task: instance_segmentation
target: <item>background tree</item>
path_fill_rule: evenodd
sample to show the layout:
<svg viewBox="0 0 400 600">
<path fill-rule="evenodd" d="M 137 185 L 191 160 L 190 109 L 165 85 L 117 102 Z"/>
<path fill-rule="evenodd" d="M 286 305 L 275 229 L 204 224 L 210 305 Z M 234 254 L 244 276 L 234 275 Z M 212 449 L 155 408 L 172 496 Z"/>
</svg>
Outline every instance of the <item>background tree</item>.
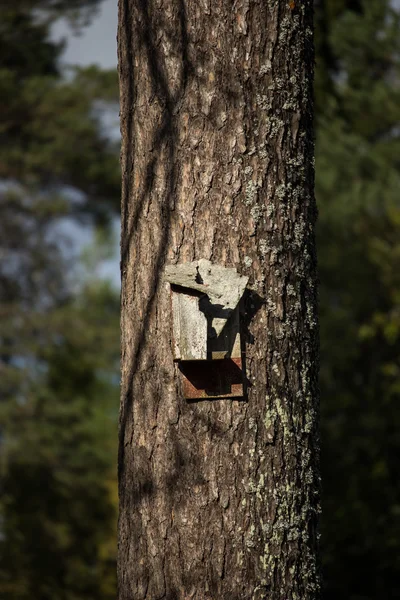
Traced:
<svg viewBox="0 0 400 600">
<path fill-rule="evenodd" d="M 129 1 L 120 3 L 119 32 L 123 190 L 122 213 L 122 402 L 120 432 L 120 483 L 119 582 L 121 600 L 149 598 L 238 599 L 318 598 L 315 531 L 318 483 L 316 471 L 316 387 L 317 355 L 316 346 L 312 107 L 312 81 L 313 63 L 311 2 L 293 3 L 260 2 L 199 4 L 174 0 L 145 2 Z M 202 258 L 233 266 L 250 276 L 251 288 L 246 301 L 248 403 L 230 399 L 189 403 L 182 398 L 172 360 L 169 293 L 161 279 L 165 262 L 177 263 Z"/>
<path fill-rule="evenodd" d="M 58 65 L 62 46 L 49 40 L 51 23 L 61 16 L 71 17 L 77 27 L 97 2 L 21 1 L 2 9 L 0 28 L 0 96 L 3 104 L 0 119 L 0 233 L 1 245 L 0 288 L 1 299 L 0 354 L 1 404 L 0 596 L 6 600 L 100 598 L 115 598 L 115 442 L 118 342 L 117 324 L 118 304 L 114 290 L 86 275 L 79 283 L 76 262 L 79 257 L 68 242 L 67 227 L 74 218 L 88 227 L 108 228 L 119 194 L 118 148 L 106 136 L 99 116 L 105 103 L 116 102 L 116 73 L 103 73 L 94 68 L 72 70 L 65 80 Z"/>
<path fill-rule="evenodd" d="M 399 135 L 400 107 L 399 67 L 400 19 L 395 3 L 384 0 L 352 1 L 326 0 L 317 4 L 317 65 L 316 88 L 317 137 L 316 156 L 316 190 L 320 216 L 318 230 L 321 321 L 322 471 L 324 483 L 322 533 L 326 599 L 377 600 L 399 597 L 399 562 L 400 550 L 399 507 L 400 491 L 397 473 L 397 457 L 400 452 L 400 385 L 400 325 L 399 312 L 400 274 Z"/>
<path fill-rule="evenodd" d="M 62 15 L 78 28 L 87 23 L 99 3 L 82 0 L 20 0 L 2 5 L 0 28 L 0 187 L 1 433 L 0 597 L 8 599 L 33 598 L 115 598 L 113 521 L 115 500 L 114 457 L 117 333 L 115 324 L 117 309 L 113 292 L 90 278 L 77 286 L 76 253 L 68 241 L 64 224 L 77 219 L 81 224 L 107 226 L 110 211 L 119 201 L 118 149 L 107 140 L 100 118 L 104 106 L 117 97 L 115 76 L 95 69 L 71 70 L 64 80 L 59 65 L 62 48 L 48 38 L 50 25 Z M 363 600 L 398 598 L 399 549 L 397 464 L 399 419 L 398 264 L 399 215 L 398 196 L 398 63 L 399 25 L 396 4 L 381 0 L 317 0 L 315 6 L 317 42 L 316 101 L 316 188 L 320 215 L 318 228 L 319 266 L 321 283 L 322 387 L 323 555 L 325 580 L 324 598 Z M 215 98 L 209 106 L 212 119 Z"/>
</svg>

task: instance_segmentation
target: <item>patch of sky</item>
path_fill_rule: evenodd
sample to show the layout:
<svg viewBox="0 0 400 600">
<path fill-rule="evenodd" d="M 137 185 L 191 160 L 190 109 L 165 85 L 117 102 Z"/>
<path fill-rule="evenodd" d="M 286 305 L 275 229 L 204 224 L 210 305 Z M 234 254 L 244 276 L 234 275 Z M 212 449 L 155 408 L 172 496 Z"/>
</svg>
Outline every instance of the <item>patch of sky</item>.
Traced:
<svg viewBox="0 0 400 600">
<path fill-rule="evenodd" d="M 61 59 L 61 63 L 65 70 L 66 77 L 68 77 L 68 65 L 88 66 L 94 64 L 104 69 L 112 69 L 117 67 L 117 43 L 116 39 L 118 10 L 116 0 L 105 0 L 100 6 L 98 11 L 87 28 L 76 31 L 66 19 L 59 20 L 53 25 L 52 34 L 53 39 L 57 41 L 66 40 L 65 49 Z M 51 235 L 58 235 L 63 241 L 63 251 L 69 254 L 73 251 L 75 257 L 84 254 L 84 262 L 89 260 L 90 247 L 95 253 L 100 246 L 96 237 L 97 233 L 94 227 L 84 222 L 78 223 L 74 220 L 66 218 L 61 220 L 53 229 Z M 118 289 L 120 285 L 119 254 L 119 219 L 114 219 L 111 228 L 112 247 L 107 244 L 106 256 L 102 255 L 101 260 L 93 267 L 92 276 L 98 276 L 109 280 Z M 101 118 L 104 133 L 113 141 L 117 142 L 120 138 L 118 111 L 118 106 L 99 103 L 93 108 Z M 72 203 L 82 203 L 84 199 L 78 190 L 64 186 L 62 193 Z M 78 275 L 88 271 L 87 265 L 80 265 L 73 275 L 74 281 L 79 281 Z"/>
</svg>

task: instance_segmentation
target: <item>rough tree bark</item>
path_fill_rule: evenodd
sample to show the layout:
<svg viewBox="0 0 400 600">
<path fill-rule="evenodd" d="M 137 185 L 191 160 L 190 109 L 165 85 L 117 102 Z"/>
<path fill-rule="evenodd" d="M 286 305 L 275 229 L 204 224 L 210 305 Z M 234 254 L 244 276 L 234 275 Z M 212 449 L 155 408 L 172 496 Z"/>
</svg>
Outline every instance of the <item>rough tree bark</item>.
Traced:
<svg viewBox="0 0 400 600">
<path fill-rule="evenodd" d="M 193 599 L 236 600 L 315 600 L 319 595 L 316 524 L 318 509 L 318 490 L 316 265 L 314 239 L 315 218 L 312 121 L 313 43 L 312 0 L 119 0 L 119 67 L 121 98 L 122 163 L 122 382 L 119 466 L 120 498 L 119 543 L 119 600 Z M 245 332 L 248 391 L 246 401 L 228 399 L 189 403 L 183 398 L 172 355 L 169 286 L 161 279 L 165 265 L 202 258 L 233 267 L 250 278 L 242 326 Z"/>
</svg>

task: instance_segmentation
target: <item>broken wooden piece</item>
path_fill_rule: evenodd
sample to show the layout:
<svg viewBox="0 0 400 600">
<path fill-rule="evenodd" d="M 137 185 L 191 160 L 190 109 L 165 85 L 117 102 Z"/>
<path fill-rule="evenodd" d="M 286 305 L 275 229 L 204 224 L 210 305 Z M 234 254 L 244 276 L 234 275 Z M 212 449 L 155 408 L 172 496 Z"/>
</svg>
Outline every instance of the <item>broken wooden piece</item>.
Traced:
<svg viewBox="0 0 400 600">
<path fill-rule="evenodd" d="M 214 325 L 217 335 L 221 332 L 229 315 L 236 307 L 245 290 L 248 281 L 248 277 L 238 274 L 235 268 L 231 268 L 218 265 L 213 265 L 210 260 L 200 259 L 199 261 L 167 266 L 165 272 L 165 279 L 171 284 L 199 292 L 206 295 L 212 305 L 226 311 L 225 315 L 221 317 L 221 322 L 219 322 L 217 317 Z"/>
</svg>

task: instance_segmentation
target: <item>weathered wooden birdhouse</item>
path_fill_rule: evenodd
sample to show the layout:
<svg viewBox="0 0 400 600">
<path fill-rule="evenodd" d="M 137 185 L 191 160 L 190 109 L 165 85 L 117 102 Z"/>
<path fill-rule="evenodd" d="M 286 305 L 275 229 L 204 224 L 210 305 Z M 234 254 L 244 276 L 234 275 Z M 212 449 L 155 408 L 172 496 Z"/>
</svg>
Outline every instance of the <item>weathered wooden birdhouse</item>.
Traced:
<svg viewBox="0 0 400 600">
<path fill-rule="evenodd" d="M 239 304 L 249 279 L 237 273 L 235 269 L 212 264 L 209 260 L 202 259 L 195 262 L 166 266 L 165 277 L 171 287 L 171 299 L 173 326 L 173 346 L 174 358 L 179 364 L 185 397 L 189 399 L 234 397 L 243 397 L 243 372 L 241 346 Z"/>
</svg>

